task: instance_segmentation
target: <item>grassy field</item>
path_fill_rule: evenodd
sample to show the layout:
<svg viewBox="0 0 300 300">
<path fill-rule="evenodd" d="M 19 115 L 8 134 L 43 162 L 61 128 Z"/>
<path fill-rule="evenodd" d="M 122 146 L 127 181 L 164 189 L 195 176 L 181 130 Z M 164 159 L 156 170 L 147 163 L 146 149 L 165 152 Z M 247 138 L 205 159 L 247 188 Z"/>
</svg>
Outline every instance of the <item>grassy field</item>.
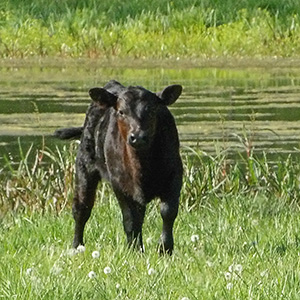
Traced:
<svg viewBox="0 0 300 300">
<path fill-rule="evenodd" d="M 157 200 L 148 205 L 143 232 L 146 250 L 144 254 L 127 249 L 121 221 L 121 213 L 116 200 L 108 184 L 104 183 L 99 186 L 96 205 L 85 231 L 86 245 L 81 251 L 72 249 L 73 221 L 71 213 L 71 203 L 73 195 L 76 142 L 56 150 L 30 148 L 26 153 L 19 144 L 19 160 L 5 154 L 5 165 L 0 167 L 0 299 L 168 299 L 173 300 L 218 299 L 299 299 L 300 287 L 300 268 L 299 264 L 300 242 L 299 211 L 300 162 L 295 156 L 270 160 L 267 153 L 255 158 L 245 140 L 243 153 L 234 161 L 225 152 L 219 151 L 213 157 L 197 149 L 182 148 L 185 172 L 179 215 L 175 224 L 175 250 L 172 257 L 160 257 L 156 251 L 162 224 Z M 9 0 L 0 2 L 0 58 L 6 60 L 21 59 L 25 62 L 31 58 L 66 58 L 127 59 L 172 60 L 176 61 L 198 59 L 231 58 L 298 57 L 300 52 L 300 7 L 298 1 L 260 0 L 238 1 L 234 0 L 130 1 L 105 1 L 83 0 L 49 1 Z"/>
<path fill-rule="evenodd" d="M 146 252 L 142 254 L 127 249 L 121 221 L 121 214 L 114 196 L 106 182 L 100 186 L 97 196 L 97 203 L 86 229 L 86 246 L 83 252 L 71 250 L 73 227 L 70 205 L 72 195 L 74 154 L 77 144 L 72 143 L 63 149 L 36 151 L 32 149 L 25 153 L 20 149 L 22 159 L 16 168 L 13 157 L 7 157 L 5 171 L 10 170 L 10 176 L 2 177 L 0 196 L 1 219 L 0 224 L 0 253 L 1 261 L 0 284 L 0 299 L 198 299 L 298 299 L 300 290 L 299 252 L 300 242 L 299 219 L 299 197 L 300 163 L 290 157 L 277 163 L 269 163 L 267 156 L 256 158 L 250 153 L 244 155 L 239 162 L 234 163 L 222 153 L 212 157 L 198 150 L 183 149 L 185 176 L 181 199 L 180 213 L 175 225 L 175 251 L 173 257 L 162 257 L 157 254 L 157 245 L 162 225 L 157 201 L 152 202 L 148 207 L 144 226 L 144 237 Z"/>
<path fill-rule="evenodd" d="M 128 250 L 125 244 L 125 238 L 121 224 L 121 216 L 115 200 L 110 197 L 98 201 L 86 230 L 86 247 L 83 253 L 75 253 L 70 247 L 73 228 L 71 215 L 67 210 L 57 216 L 50 214 L 8 214 L 1 221 L 0 253 L 1 257 L 0 292 L 0 299 L 173 299 L 299 299 L 300 284 L 299 247 L 299 214 L 298 207 L 285 203 L 282 199 L 259 196 L 254 197 L 250 196 L 224 197 L 203 204 L 200 209 L 191 211 L 182 205 L 175 227 L 176 249 L 172 257 L 160 257 L 156 251 L 161 225 L 157 204 L 152 204 L 148 209 L 144 229 L 146 252 L 142 254 Z M 98 251 L 100 255 L 97 259 L 92 257 L 94 251 Z"/>
<path fill-rule="evenodd" d="M 281 57 L 292 57 L 299 56 L 300 50 L 300 7 L 298 1 L 294 0 L 283 1 L 277 0 L 268 1 L 264 0 L 239 1 L 235 0 L 219 1 L 208 0 L 160 1 L 128 1 L 121 4 L 117 0 L 97 2 L 93 0 L 83 1 L 84 0 L 52 1 L 38 0 L 33 2 L 28 0 L 11 0 L 0 2 L 0 58 L 61 57 L 107 58 L 156 59 L 170 59 L 174 60 L 225 57 L 254 57 L 259 58 L 268 56 Z"/>
</svg>

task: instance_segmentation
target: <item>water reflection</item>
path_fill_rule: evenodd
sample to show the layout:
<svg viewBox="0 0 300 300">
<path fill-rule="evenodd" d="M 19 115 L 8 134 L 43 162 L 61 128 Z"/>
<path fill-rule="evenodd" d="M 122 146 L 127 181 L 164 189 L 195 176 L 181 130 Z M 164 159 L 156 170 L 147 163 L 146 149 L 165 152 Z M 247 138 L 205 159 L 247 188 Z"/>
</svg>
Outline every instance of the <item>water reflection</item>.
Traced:
<svg viewBox="0 0 300 300">
<path fill-rule="evenodd" d="M 199 69 L 163 69 L 85 68 L 81 67 L 75 68 L 2 68 L 0 82 L 0 164 L 3 160 L 3 155 L 7 153 L 18 154 L 18 137 L 21 137 L 21 142 L 25 149 L 32 143 L 39 147 L 45 135 L 46 145 L 50 146 L 59 142 L 49 137 L 57 127 L 78 126 L 82 124 L 86 107 L 90 101 L 87 92 L 93 86 L 103 86 L 109 79 L 116 79 L 126 85 L 142 85 L 153 91 L 158 91 L 168 84 L 177 83 L 184 85 L 184 92 L 180 99 L 171 109 L 175 116 L 183 145 L 198 146 L 204 151 L 211 153 L 216 151 L 216 147 L 233 152 L 244 151 L 245 143 L 250 142 L 256 154 L 264 151 L 277 154 L 292 153 L 298 153 L 300 137 L 300 125 L 298 121 L 300 114 L 300 70 L 276 69 L 217 69 L 213 68 Z"/>
</svg>

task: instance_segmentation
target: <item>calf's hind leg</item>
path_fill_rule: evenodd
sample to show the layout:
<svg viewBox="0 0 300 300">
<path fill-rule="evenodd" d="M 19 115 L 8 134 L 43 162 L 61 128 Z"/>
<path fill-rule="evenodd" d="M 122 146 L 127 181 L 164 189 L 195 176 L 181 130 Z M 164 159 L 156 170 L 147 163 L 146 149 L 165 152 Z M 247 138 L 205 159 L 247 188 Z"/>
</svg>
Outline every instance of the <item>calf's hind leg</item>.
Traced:
<svg viewBox="0 0 300 300">
<path fill-rule="evenodd" d="M 94 204 L 97 185 L 100 179 L 98 173 L 89 174 L 83 170 L 77 170 L 78 174 L 77 175 L 76 182 L 75 195 L 73 201 L 72 211 L 75 222 L 75 230 L 73 243 L 73 247 L 76 248 L 80 245 L 83 245 L 83 237 L 84 229 L 85 225 L 89 218 Z"/>
</svg>

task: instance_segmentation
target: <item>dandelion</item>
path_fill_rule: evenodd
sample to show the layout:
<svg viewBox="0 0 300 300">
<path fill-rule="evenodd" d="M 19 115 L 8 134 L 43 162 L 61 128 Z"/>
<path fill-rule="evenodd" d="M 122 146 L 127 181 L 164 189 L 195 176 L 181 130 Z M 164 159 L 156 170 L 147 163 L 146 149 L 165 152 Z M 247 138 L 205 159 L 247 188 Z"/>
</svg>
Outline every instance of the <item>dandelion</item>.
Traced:
<svg viewBox="0 0 300 300">
<path fill-rule="evenodd" d="M 33 268 L 29 268 L 27 269 L 26 270 L 26 275 L 29 275 L 27 276 L 32 275 L 33 271 Z"/>
<path fill-rule="evenodd" d="M 243 269 L 242 265 L 240 264 L 238 264 L 234 266 L 234 271 L 239 274 L 241 274 Z"/>
<path fill-rule="evenodd" d="M 149 268 L 148 271 L 148 275 L 152 275 L 156 273 L 156 272 L 153 268 Z"/>
<path fill-rule="evenodd" d="M 51 269 L 51 274 L 56 275 L 60 274 L 63 270 L 60 266 L 56 265 L 54 265 Z"/>
<path fill-rule="evenodd" d="M 96 273 L 93 271 L 91 271 L 88 273 L 88 277 L 91 279 L 95 278 L 96 277 Z"/>
<path fill-rule="evenodd" d="M 111 269 L 111 268 L 107 266 L 107 267 L 104 268 L 104 273 L 106 274 L 110 274 L 112 270 Z"/>
<path fill-rule="evenodd" d="M 85 252 L 85 246 L 81 245 L 79 245 L 76 250 L 77 250 L 78 253 L 82 253 Z"/>
<path fill-rule="evenodd" d="M 227 284 L 226 287 L 227 290 L 231 290 L 233 288 L 233 284 L 231 282 Z"/>
<path fill-rule="evenodd" d="M 230 265 L 228 269 L 230 273 L 237 273 L 239 276 L 242 272 L 243 268 L 241 264 L 233 264 L 231 265 Z"/>
<path fill-rule="evenodd" d="M 99 258 L 100 256 L 100 255 L 99 251 L 93 251 L 92 253 L 92 257 L 95 259 Z"/>
<path fill-rule="evenodd" d="M 71 248 L 72 249 L 67 250 L 66 254 L 69 256 L 74 256 L 78 253 L 77 249 Z"/>
<path fill-rule="evenodd" d="M 232 275 L 231 272 L 225 272 L 225 275 L 224 273 L 225 278 L 227 281 L 231 279 Z"/>
<path fill-rule="evenodd" d="M 199 241 L 199 235 L 195 234 L 194 233 L 191 237 L 191 241 L 194 243 L 197 243 L 195 242 Z"/>
<path fill-rule="evenodd" d="M 213 268 L 213 262 L 209 261 L 206 261 L 207 266 L 211 268 L 212 266 Z"/>
<path fill-rule="evenodd" d="M 116 284 L 116 289 L 120 289 L 120 287 L 121 287 L 119 283 Z"/>
</svg>

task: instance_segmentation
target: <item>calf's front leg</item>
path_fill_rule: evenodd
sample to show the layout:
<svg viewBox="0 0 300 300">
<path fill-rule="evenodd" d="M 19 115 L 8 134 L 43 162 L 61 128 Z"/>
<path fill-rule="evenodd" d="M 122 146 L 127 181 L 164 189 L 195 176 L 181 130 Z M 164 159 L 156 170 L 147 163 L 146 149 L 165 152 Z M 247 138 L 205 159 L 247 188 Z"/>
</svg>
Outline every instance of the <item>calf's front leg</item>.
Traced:
<svg viewBox="0 0 300 300">
<path fill-rule="evenodd" d="M 141 250 L 143 252 L 144 250 L 142 236 L 142 227 L 144 219 L 145 214 L 146 206 L 139 203 L 130 198 L 124 197 L 117 193 L 116 194 L 122 211 L 123 221 L 123 225 L 125 233 L 126 233 L 128 246 Z"/>
<path fill-rule="evenodd" d="M 160 205 L 160 210 L 163 221 L 163 227 L 160 241 L 160 245 L 159 250 L 161 254 L 165 254 L 166 253 L 170 255 L 172 255 L 173 249 L 174 248 L 173 229 L 174 222 L 176 218 L 178 213 L 179 201 L 179 197 L 176 198 L 171 200 L 163 200 L 162 198 L 162 201 Z"/>
</svg>

